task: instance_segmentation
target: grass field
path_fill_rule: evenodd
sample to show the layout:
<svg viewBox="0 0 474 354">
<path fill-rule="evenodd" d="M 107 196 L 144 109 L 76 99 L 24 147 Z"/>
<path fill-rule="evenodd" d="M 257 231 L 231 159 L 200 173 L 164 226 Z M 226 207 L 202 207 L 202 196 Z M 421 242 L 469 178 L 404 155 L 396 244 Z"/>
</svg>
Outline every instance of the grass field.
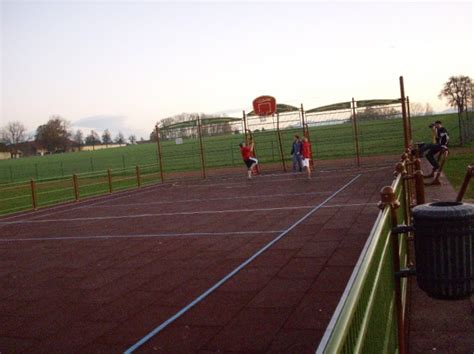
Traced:
<svg viewBox="0 0 474 354">
<path fill-rule="evenodd" d="M 156 142 L 119 148 L 73 153 L 59 154 L 0 161 L 0 201 L 9 207 L 2 206 L 1 210 L 17 211 L 31 206 L 31 192 L 30 179 L 35 179 L 39 206 L 74 200 L 75 194 L 71 176 L 76 173 L 81 184 L 77 191 L 81 198 L 106 193 L 111 189 L 116 190 L 137 186 L 136 165 L 141 168 L 143 184 L 160 182 L 160 174 Z M 450 135 L 450 157 L 445 167 L 445 173 L 457 191 L 464 180 L 466 166 L 473 162 L 473 146 L 459 147 L 459 133 L 456 113 L 450 115 L 412 118 L 413 142 L 429 141 L 430 137 L 429 123 L 437 119 L 442 120 Z M 397 154 L 403 152 L 404 142 L 402 120 L 398 119 L 378 120 L 358 123 L 360 157 L 380 155 Z M 333 160 L 343 158 L 355 158 L 355 144 L 352 124 L 340 124 L 314 127 L 310 129 L 313 152 L 316 160 Z M 174 140 L 161 142 L 163 173 L 172 173 L 178 171 L 199 171 L 201 166 L 200 143 L 198 139 L 185 139 L 181 145 L 177 145 Z M 245 138 L 240 134 L 227 135 L 203 138 L 204 158 L 206 169 L 242 165 L 238 144 Z M 286 161 L 291 160 L 290 151 L 294 133 L 302 134 L 300 129 L 284 129 L 279 137 L 275 131 L 253 132 L 257 155 L 262 164 L 281 161 L 281 152 Z M 466 194 L 466 199 L 474 199 L 472 183 Z M 106 169 L 110 169 L 113 180 L 110 185 Z M 284 151 L 280 151 L 280 139 Z"/>
</svg>

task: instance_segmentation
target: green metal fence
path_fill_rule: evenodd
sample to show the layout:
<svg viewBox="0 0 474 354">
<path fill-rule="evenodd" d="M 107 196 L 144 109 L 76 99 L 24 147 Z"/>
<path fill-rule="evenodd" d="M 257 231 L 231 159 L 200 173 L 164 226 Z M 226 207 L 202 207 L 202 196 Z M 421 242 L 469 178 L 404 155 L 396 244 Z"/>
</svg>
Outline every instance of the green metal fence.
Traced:
<svg viewBox="0 0 474 354">
<path fill-rule="evenodd" d="M 409 224 L 409 211 L 411 198 L 408 191 L 409 185 L 403 173 L 399 173 L 389 190 L 393 192 L 397 202 L 381 204 L 383 208 L 380 212 L 368 239 L 367 243 L 350 279 L 345 291 L 316 353 L 391 353 L 404 352 L 404 332 L 403 327 L 405 315 L 407 285 L 406 278 L 400 281 L 400 291 L 396 290 L 398 280 L 394 273 L 400 269 L 395 269 L 394 261 L 398 253 L 400 268 L 407 268 L 407 234 L 394 235 L 391 229 L 399 224 Z M 382 200 L 388 196 L 382 196 Z"/>
</svg>

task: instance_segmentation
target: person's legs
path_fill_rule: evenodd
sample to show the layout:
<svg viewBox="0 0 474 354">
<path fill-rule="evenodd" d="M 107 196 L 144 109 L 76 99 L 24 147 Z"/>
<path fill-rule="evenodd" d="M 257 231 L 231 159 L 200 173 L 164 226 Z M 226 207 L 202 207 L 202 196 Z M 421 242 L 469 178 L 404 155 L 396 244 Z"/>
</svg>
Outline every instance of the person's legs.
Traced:
<svg viewBox="0 0 474 354">
<path fill-rule="evenodd" d="M 432 165 L 434 171 L 439 169 L 439 165 L 437 159 L 433 156 L 440 151 L 441 151 L 441 146 L 437 144 L 430 144 L 430 145 L 427 155 L 426 153 L 426 157 L 430 164 Z"/>
<path fill-rule="evenodd" d="M 258 163 L 258 160 L 254 158 L 251 158 L 249 159 L 250 163 L 250 167 L 248 169 L 248 178 L 251 179 L 252 177 L 252 172 L 254 168 L 255 168 Z"/>
<path fill-rule="evenodd" d="M 308 159 L 303 159 L 302 161 L 302 165 L 304 169 L 305 167 L 307 174 L 307 178 L 310 179 L 311 177 L 311 173 L 310 162 L 309 164 L 310 160 Z"/>
<path fill-rule="evenodd" d="M 292 171 L 295 172 L 298 170 L 296 169 L 300 169 L 298 158 L 298 155 L 294 154 L 293 153 L 292 162 Z"/>
</svg>

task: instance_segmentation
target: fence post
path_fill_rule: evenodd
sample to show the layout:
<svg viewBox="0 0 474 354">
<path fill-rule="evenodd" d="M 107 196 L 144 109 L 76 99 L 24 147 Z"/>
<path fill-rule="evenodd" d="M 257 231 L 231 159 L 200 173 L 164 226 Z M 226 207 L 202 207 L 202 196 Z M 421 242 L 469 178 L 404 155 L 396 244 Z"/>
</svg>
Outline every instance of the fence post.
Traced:
<svg viewBox="0 0 474 354">
<path fill-rule="evenodd" d="M 108 169 L 107 172 L 108 176 L 109 192 L 110 193 L 112 193 L 113 190 L 112 185 L 112 174 L 110 169 Z"/>
<path fill-rule="evenodd" d="M 415 171 L 414 173 L 415 179 L 416 199 L 417 205 L 424 204 L 425 202 L 424 180 L 423 171 L 422 173 L 420 159 L 416 158 L 414 162 L 415 166 Z"/>
<path fill-rule="evenodd" d="M 282 165 L 284 172 L 287 172 L 286 166 L 284 158 L 284 153 L 282 145 L 280 128 L 279 125 L 279 113 L 277 113 L 277 134 L 279 146 L 280 157 L 282 164 Z"/>
<path fill-rule="evenodd" d="M 205 161 L 204 154 L 203 143 L 202 139 L 201 120 L 200 116 L 197 117 L 198 131 L 200 147 L 200 154 L 201 164 L 202 178 L 205 179 L 206 177 Z"/>
<path fill-rule="evenodd" d="M 469 165 L 467 168 L 466 174 L 462 185 L 460 190 L 457 196 L 456 201 L 458 202 L 462 202 L 462 200 L 469 184 L 471 178 L 474 174 L 474 165 Z"/>
<path fill-rule="evenodd" d="M 73 185 L 74 191 L 75 201 L 79 201 L 79 188 L 77 176 L 76 174 L 73 174 Z"/>
<path fill-rule="evenodd" d="M 160 170 L 160 177 L 162 184 L 164 180 L 163 169 L 162 154 L 160 140 L 158 124 L 156 124 L 155 128 L 155 132 L 156 136 L 158 153 L 158 158 Z"/>
<path fill-rule="evenodd" d="M 405 333 L 405 329 L 403 312 L 401 294 L 401 279 L 395 275 L 400 269 L 399 247 L 398 234 L 397 232 L 391 231 L 390 236 L 391 237 L 393 261 L 394 272 L 395 299 L 397 320 L 399 354 L 406 354 Z M 379 204 L 379 208 L 383 209 L 388 205 L 390 209 L 391 224 L 392 230 L 398 225 L 397 210 L 400 206 L 400 204 L 396 197 L 395 192 L 391 186 L 385 186 L 380 192 L 381 200 Z"/>
<path fill-rule="evenodd" d="M 137 185 L 138 189 L 141 185 L 140 170 L 139 166 L 137 164 L 136 169 L 136 173 Z"/>
<path fill-rule="evenodd" d="M 32 178 L 30 181 L 31 192 L 32 196 L 32 202 L 33 210 L 36 210 L 37 208 L 37 201 L 36 186 L 35 182 Z"/>
<path fill-rule="evenodd" d="M 359 135 L 357 123 L 356 112 L 356 105 L 355 100 L 356 99 L 352 98 L 352 112 L 353 130 L 355 141 L 354 139 L 355 144 L 356 156 L 357 166 L 360 167 L 360 154 L 359 139 Z"/>
<path fill-rule="evenodd" d="M 406 104 L 406 98 L 404 89 L 404 85 L 403 76 L 400 76 L 399 81 L 400 83 L 401 101 L 402 114 L 404 131 L 404 147 L 405 149 L 409 148 L 410 144 L 410 137 L 408 120 Z"/>
</svg>

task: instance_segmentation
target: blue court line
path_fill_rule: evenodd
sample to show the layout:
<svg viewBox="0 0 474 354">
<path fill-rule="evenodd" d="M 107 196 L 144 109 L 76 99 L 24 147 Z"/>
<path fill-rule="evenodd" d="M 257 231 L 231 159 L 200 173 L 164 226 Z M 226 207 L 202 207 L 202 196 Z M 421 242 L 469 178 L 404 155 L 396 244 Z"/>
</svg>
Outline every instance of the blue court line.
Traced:
<svg viewBox="0 0 474 354">
<path fill-rule="evenodd" d="M 130 354 L 141 346 L 176 320 L 193 307 L 204 299 L 241 270 L 261 254 L 282 238 L 316 211 L 332 199 L 339 193 L 345 189 L 361 176 L 361 173 L 352 179 L 342 187 L 335 192 L 320 204 L 316 206 L 296 222 L 270 242 L 241 264 L 231 272 L 202 294 L 195 299 L 194 300 L 171 317 L 158 326 L 124 352 L 124 354 Z"/>
</svg>

